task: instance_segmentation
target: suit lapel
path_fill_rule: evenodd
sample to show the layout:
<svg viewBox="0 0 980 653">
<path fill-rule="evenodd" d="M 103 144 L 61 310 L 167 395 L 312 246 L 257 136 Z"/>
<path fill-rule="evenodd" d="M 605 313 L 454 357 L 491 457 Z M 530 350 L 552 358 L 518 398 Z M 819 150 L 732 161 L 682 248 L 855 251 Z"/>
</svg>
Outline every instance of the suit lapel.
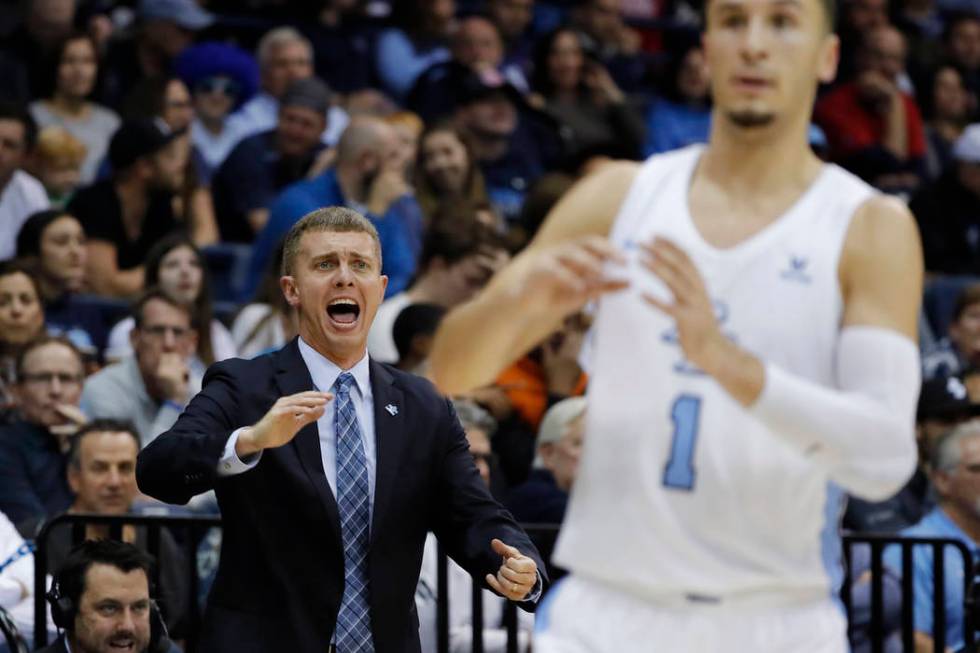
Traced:
<svg viewBox="0 0 980 653">
<path fill-rule="evenodd" d="M 370 376 L 373 396 L 376 446 L 376 476 L 375 497 L 371 533 L 372 543 L 377 538 L 396 480 L 396 475 L 402 451 L 410 435 L 407 431 L 406 423 L 408 407 L 404 405 L 402 392 L 394 383 L 394 378 L 380 363 L 370 360 Z"/>
<path fill-rule="evenodd" d="M 339 542 L 341 537 L 339 514 L 335 498 L 329 487 L 323 467 L 318 428 L 315 422 L 301 429 L 289 446 L 293 447 L 301 466 L 317 493 L 326 511 L 327 518 Z M 312 379 L 299 351 L 298 339 L 294 339 L 282 349 L 279 355 L 279 366 L 276 376 L 276 382 L 284 396 L 314 389 Z"/>
</svg>

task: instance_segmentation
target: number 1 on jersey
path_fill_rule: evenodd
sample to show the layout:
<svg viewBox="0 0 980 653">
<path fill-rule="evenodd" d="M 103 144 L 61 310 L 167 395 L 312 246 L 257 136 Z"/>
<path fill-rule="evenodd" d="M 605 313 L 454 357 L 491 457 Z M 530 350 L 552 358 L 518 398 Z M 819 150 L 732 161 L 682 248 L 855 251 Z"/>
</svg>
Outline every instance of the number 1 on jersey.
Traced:
<svg viewBox="0 0 980 653">
<path fill-rule="evenodd" d="M 683 393 L 674 402 L 671 409 L 671 417 L 674 427 L 669 458 L 664 468 L 663 485 L 670 488 L 686 490 L 693 490 L 696 475 L 693 463 L 693 456 L 699 428 L 699 420 L 701 405 L 701 397 Z"/>
</svg>

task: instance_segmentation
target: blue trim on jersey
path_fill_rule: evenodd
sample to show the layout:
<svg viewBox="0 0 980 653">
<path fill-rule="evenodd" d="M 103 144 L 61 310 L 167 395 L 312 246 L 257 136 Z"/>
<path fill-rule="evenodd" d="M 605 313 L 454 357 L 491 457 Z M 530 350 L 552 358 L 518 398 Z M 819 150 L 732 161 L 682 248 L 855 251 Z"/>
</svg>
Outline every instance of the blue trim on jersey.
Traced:
<svg viewBox="0 0 980 653">
<path fill-rule="evenodd" d="M 840 591 L 843 579 L 842 543 L 840 533 L 840 525 L 844 512 L 845 492 L 833 482 L 828 482 L 826 488 L 826 495 L 824 511 L 824 524 L 821 530 L 820 538 L 821 542 L 821 556 L 824 568 L 829 580 L 831 598 L 843 611 L 843 605 L 840 599 Z"/>
<path fill-rule="evenodd" d="M 547 631 L 550 626 L 551 616 L 551 611 L 555 599 L 563 584 L 570 576 L 565 576 L 552 584 L 549 590 L 541 599 L 535 611 L 535 617 L 533 631 L 536 634 L 542 634 Z"/>
</svg>

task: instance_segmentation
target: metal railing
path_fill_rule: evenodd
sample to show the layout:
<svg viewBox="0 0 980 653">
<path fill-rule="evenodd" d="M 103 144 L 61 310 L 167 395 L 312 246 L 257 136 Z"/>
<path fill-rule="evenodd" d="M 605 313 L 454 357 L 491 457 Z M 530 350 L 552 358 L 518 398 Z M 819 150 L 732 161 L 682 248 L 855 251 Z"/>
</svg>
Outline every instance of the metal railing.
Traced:
<svg viewBox="0 0 980 653">
<path fill-rule="evenodd" d="M 899 547 L 901 552 L 901 580 L 901 636 L 904 650 L 914 650 L 914 597 L 913 574 L 914 553 L 922 547 L 932 551 L 933 587 L 932 598 L 935 652 L 946 651 L 945 626 L 947 618 L 944 594 L 947 555 L 960 555 L 965 569 L 963 593 L 964 650 L 975 650 L 975 629 L 977 621 L 973 613 L 974 567 L 970 550 L 961 541 L 938 538 L 912 538 L 890 535 L 848 534 L 842 538 L 845 568 L 850 570 L 855 546 L 867 546 L 870 550 L 871 616 L 869 633 L 871 649 L 874 653 L 883 652 L 885 643 L 884 556 L 888 547 Z M 85 539 L 87 525 L 107 525 L 109 538 L 121 539 L 126 526 L 146 528 L 146 551 L 159 559 L 161 543 L 161 529 L 174 529 L 184 535 L 182 539 L 189 560 L 187 651 L 193 653 L 201 625 L 201 613 L 198 606 L 197 546 L 208 529 L 222 526 L 220 518 L 214 517 L 66 514 L 54 518 L 43 526 L 36 537 L 35 566 L 35 617 L 34 646 L 40 648 L 47 644 L 46 576 L 51 534 L 57 528 L 71 527 L 71 540 L 74 545 Z M 450 597 L 448 558 L 440 546 L 437 558 L 436 643 L 438 653 L 447 653 L 450 649 L 450 601 L 460 597 Z M 479 578 L 472 583 L 471 608 L 472 650 L 476 653 L 484 652 L 483 581 Z M 517 653 L 519 649 L 518 608 L 513 602 L 505 602 L 502 625 L 507 634 L 506 653 Z M 552 544 L 559 527 L 552 524 L 524 524 L 524 528 L 536 545 Z M 852 574 L 848 573 L 841 589 L 849 623 L 853 623 L 854 614 Z M 153 580 L 156 587 L 160 571 L 157 566 Z"/>
<path fill-rule="evenodd" d="M 869 633 L 872 653 L 884 652 L 885 643 L 884 556 L 887 548 L 901 547 L 901 570 L 895 570 L 901 574 L 901 637 L 903 651 L 915 651 L 914 600 L 914 552 L 923 548 L 931 548 L 933 587 L 932 595 L 934 652 L 939 653 L 946 651 L 946 615 L 945 592 L 947 547 L 952 547 L 951 555 L 957 553 L 962 557 L 964 576 L 963 634 L 965 651 L 975 651 L 975 620 L 971 599 L 974 586 L 974 565 L 970 550 L 962 541 L 945 538 L 904 537 L 892 534 L 848 534 L 842 540 L 845 564 L 848 573 L 842 588 L 842 597 L 847 613 L 848 624 L 854 623 L 853 589 L 855 584 L 851 574 L 854 546 L 870 546 L 871 618 Z"/>
</svg>

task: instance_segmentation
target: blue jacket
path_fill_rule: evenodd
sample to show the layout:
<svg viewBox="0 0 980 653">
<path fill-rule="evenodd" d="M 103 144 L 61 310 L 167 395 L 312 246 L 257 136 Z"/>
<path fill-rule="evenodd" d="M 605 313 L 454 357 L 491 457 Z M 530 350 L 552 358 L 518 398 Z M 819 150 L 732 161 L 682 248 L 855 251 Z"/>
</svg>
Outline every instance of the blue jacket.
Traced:
<svg viewBox="0 0 980 653">
<path fill-rule="evenodd" d="M 322 207 L 348 205 L 337 179 L 335 171 L 331 169 L 312 179 L 298 182 L 286 188 L 271 205 L 268 222 L 255 241 L 245 293 L 251 295 L 258 286 L 273 254 L 291 227 L 307 213 Z M 393 296 L 406 288 L 414 275 L 421 248 L 423 226 L 421 209 L 413 196 L 405 195 L 394 202 L 383 216 L 365 215 L 377 229 L 381 243 L 383 260 L 383 272 L 389 279 L 385 297 Z"/>
</svg>

